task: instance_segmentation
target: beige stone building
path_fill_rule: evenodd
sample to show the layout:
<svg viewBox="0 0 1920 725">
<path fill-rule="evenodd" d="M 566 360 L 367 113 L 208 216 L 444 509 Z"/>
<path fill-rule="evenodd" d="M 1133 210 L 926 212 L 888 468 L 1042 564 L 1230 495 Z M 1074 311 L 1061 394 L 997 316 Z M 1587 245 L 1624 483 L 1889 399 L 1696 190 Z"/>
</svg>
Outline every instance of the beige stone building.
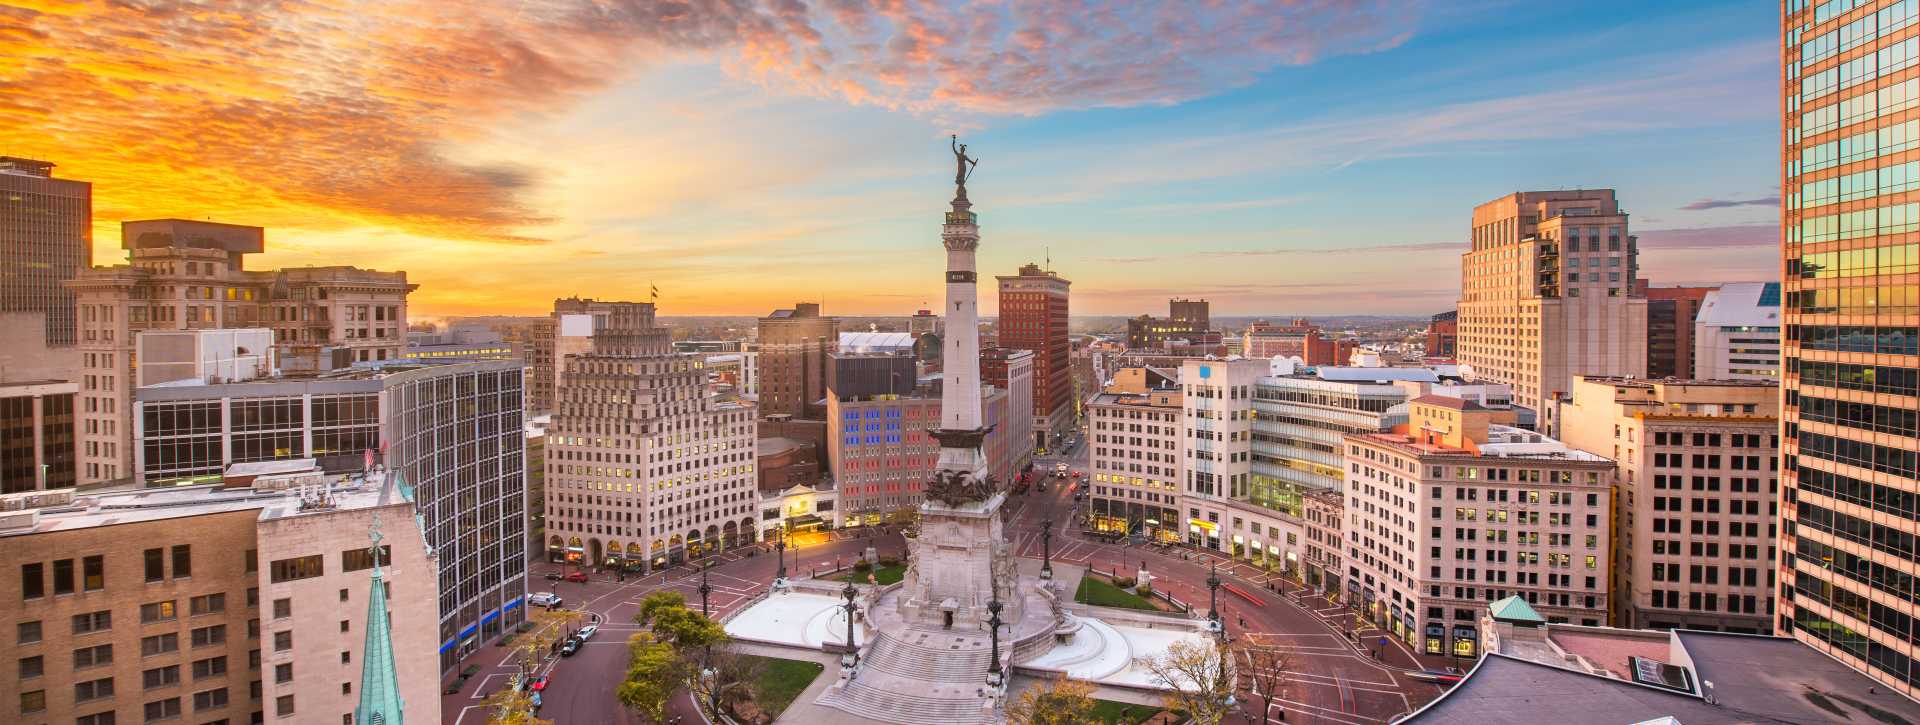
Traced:
<svg viewBox="0 0 1920 725">
<path fill-rule="evenodd" d="M 548 559 L 636 571 L 649 571 L 754 540 L 758 510 L 754 408 L 709 394 L 701 354 L 673 352 L 669 330 L 656 324 L 653 303 L 605 302 L 602 310 L 557 315 L 554 410 L 545 441 L 546 469 L 544 484 Z"/>
<path fill-rule="evenodd" d="M 1778 389 L 1773 383 L 1754 381 L 1645 380 L 1583 376 L 1575 382 L 1572 401 L 1561 405 L 1561 438 L 1570 446 L 1615 460 L 1618 469 L 1613 586 L 1615 623 L 1624 627 L 1772 633 L 1778 484 Z"/>
<path fill-rule="evenodd" d="M 264 251 L 264 230 L 258 227 L 168 219 L 124 222 L 122 247 L 128 250 L 129 264 L 89 269 L 66 283 L 75 294 L 82 393 L 79 426 L 79 472 L 81 485 L 128 479 L 134 473 L 130 398 L 134 385 L 135 337 L 140 331 L 252 327 L 273 329 L 278 362 L 286 370 L 325 370 L 361 361 L 399 359 L 405 344 L 406 295 L 414 289 L 403 272 L 378 272 L 342 266 L 255 271 L 245 269 L 245 255 Z"/>
<path fill-rule="evenodd" d="M 1181 540 L 1179 499 L 1182 396 L 1174 380 L 1143 368 L 1127 368 L 1116 372 L 1115 382 L 1089 402 L 1089 522 L 1092 529 L 1106 533 L 1136 535 L 1156 542 Z"/>
<path fill-rule="evenodd" d="M 1427 395 L 1409 401 L 1409 421 L 1404 431 L 1345 436 L 1348 591 L 1371 619 L 1421 652 L 1471 658 L 1480 655 L 1476 623 L 1489 603 L 1517 594 L 1552 621 L 1596 626 L 1608 624 L 1609 516 L 1614 463 L 1536 433 L 1493 423 L 1494 412 L 1461 398 Z"/>
<path fill-rule="evenodd" d="M 373 482 L 350 482 L 327 494 L 210 485 L 73 497 L 72 489 L 0 497 L 0 558 L 11 571 L 0 582 L 0 611 L 12 660 L 0 676 L 15 695 L 0 705 L 0 720 L 25 725 L 55 725 L 173 721 L 321 723 L 349 722 L 359 699 L 371 564 L 369 528 L 377 512 L 387 555 L 384 563 L 394 670 L 405 694 L 408 721 L 440 722 L 434 621 L 438 618 L 436 563 L 428 554 L 411 501 L 376 477 Z"/>
<path fill-rule="evenodd" d="M 1618 207 L 1613 189 L 1517 192 L 1475 207 L 1472 222 L 1472 248 L 1462 259 L 1462 294 L 1458 309 L 1458 359 L 1479 377 L 1512 386 L 1515 403 L 1541 413 L 1543 429 L 1552 431 L 1547 403 L 1571 390 L 1572 377 L 1582 375 L 1646 375 L 1647 302 L 1639 290 L 1637 244 L 1628 227 L 1628 215 Z"/>
</svg>

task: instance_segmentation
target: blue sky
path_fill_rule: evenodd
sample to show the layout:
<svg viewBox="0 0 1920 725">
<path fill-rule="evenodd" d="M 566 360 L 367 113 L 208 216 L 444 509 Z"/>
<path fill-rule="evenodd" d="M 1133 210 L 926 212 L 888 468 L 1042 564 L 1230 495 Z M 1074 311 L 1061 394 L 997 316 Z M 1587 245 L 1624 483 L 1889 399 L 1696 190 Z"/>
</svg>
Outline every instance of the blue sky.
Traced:
<svg viewBox="0 0 1920 725">
<path fill-rule="evenodd" d="M 905 314 L 940 295 L 939 215 L 951 192 L 947 134 L 958 132 L 982 160 L 970 192 L 983 221 L 982 272 L 1003 273 L 1044 257 L 1073 282 L 1076 314 L 1160 313 L 1168 296 L 1209 297 L 1217 314 L 1427 314 L 1452 307 L 1471 207 L 1518 189 L 1616 187 L 1642 241 L 1644 274 L 1657 285 L 1767 279 L 1777 275 L 1777 6 L 1753 2 L 1390 2 L 1374 0 L 1142 5 L 1054 1 L 994 4 L 912 0 L 881 8 L 840 0 L 679 5 L 662 2 L 397 0 L 374 11 L 330 16 L 326 5 L 288 6 L 273 13 L 138 13 L 102 0 L 33 19 L 45 47 L 24 46 L 25 65 L 0 77 L 47 90 L 1 107 L 0 141 L 15 153 L 60 161 L 62 174 L 96 181 L 96 260 L 117 257 L 119 219 L 158 216 L 208 217 L 269 227 L 268 264 L 349 264 L 410 272 L 416 314 L 540 313 L 561 295 L 639 298 L 657 284 L 665 314 L 760 314 L 796 300 L 821 300 L 840 314 Z"/>
</svg>

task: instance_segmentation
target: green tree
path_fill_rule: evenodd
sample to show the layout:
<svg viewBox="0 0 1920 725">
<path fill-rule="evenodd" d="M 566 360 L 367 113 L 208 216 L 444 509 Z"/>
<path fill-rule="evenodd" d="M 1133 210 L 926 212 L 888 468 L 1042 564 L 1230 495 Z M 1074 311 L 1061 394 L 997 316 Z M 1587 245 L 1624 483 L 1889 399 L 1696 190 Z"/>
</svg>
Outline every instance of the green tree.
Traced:
<svg viewBox="0 0 1920 725">
<path fill-rule="evenodd" d="M 1010 725 L 1077 725 L 1093 721 L 1096 704 L 1091 695 L 1094 689 L 1091 684 L 1060 675 L 1046 688 L 1037 686 L 1027 689 L 1007 711 Z"/>
<path fill-rule="evenodd" d="M 691 654 L 696 654 L 706 648 L 725 642 L 727 636 L 722 626 L 707 616 L 680 606 L 680 608 L 662 608 L 652 614 L 650 626 L 657 639 L 671 645 L 674 649 Z"/>
<path fill-rule="evenodd" d="M 630 638 L 630 662 L 626 677 L 616 688 L 616 699 L 648 722 L 664 722 L 667 703 L 672 695 L 687 678 L 686 663 L 668 643 L 656 641 L 651 633 L 639 633 Z"/>
<path fill-rule="evenodd" d="M 686 599 L 682 593 L 674 591 L 656 591 L 646 596 L 642 601 L 639 612 L 635 615 L 635 622 L 642 626 L 651 626 L 653 619 L 661 612 L 674 609 L 684 610 L 686 606 Z"/>
</svg>

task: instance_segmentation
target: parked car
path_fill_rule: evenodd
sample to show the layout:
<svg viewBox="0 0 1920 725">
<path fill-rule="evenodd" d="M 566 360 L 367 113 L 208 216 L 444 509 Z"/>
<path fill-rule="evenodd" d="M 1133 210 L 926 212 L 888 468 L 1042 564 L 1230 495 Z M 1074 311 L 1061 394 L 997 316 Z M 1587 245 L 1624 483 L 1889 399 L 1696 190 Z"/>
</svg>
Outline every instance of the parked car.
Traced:
<svg viewBox="0 0 1920 725">
<path fill-rule="evenodd" d="M 589 624 L 577 631 L 573 636 L 584 642 L 592 638 L 593 635 L 597 633 L 598 629 L 598 624 Z"/>
<path fill-rule="evenodd" d="M 562 580 L 563 576 L 561 573 L 555 572 L 551 572 L 545 575 L 545 579 L 548 581 L 552 581 L 556 582 Z"/>
<path fill-rule="evenodd" d="M 569 657 L 578 652 L 584 643 L 579 637 L 575 636 L 567 639 L 561 646 L 560 653 L 563 657 Z"/>
<path fill-rule="evenodd" d="M 566 574 L 565 581 L 571 582 L 582 583 L 589 581 L 589 577 L 586 573 L 579 571 L 574 571 Z"/>
<path fill-rule="evenodd" d="M 532 676 L 520 681 L 517 685 L 518 691 L 539 693 L 547 687 L 547 678 L 543 676 Z"/>
<path fill-rule="evenodd" d="M 560 607 L 563 603 L 563 599 L 558 595 L 551 592 L 536 592 L 528 596 L 528 603 L 533 606 L 552 607 Z"/>
</svg>

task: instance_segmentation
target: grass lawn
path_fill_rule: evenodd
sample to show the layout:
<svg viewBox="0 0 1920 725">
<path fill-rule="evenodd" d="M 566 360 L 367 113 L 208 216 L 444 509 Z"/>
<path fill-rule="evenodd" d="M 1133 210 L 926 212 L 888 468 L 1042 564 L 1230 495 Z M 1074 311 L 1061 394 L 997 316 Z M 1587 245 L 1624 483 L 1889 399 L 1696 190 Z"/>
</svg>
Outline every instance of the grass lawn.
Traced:
<svg viewBox="0 0 1920 725">
<path fill-rule="evenodd" d="M 795 698 L 809 686 L 824 669 L 821 664 L 814 662 L 747 655 L 746 659 L 759 661 L 764 668 L 762 677 L 754 684 L 757 705 L 770 717 L 776 718 L 790 705 Z"/>
<path fill-rule="evenodd" d="M 876 567 L 873 571 L 875 581 L 880 585 L 888 585 L 903 580 L 906 564 L 896 564 L 898 565 Z M 859 583 L 867 583 L 866 576 L 850 572 L 835 579 L 839 581 L 855 581 Z"/>
<path fill-rule="evenodd" d="M 1096 706 L 1093 712 L 1095 721 L 1112 725 L 1136 725 L 1161 712 L 1162 708 L 1152 705 L 1141 705 L 1101 699 L 1094 699 Z"/>
<path fill-rule="evenodd" d="M 1119 588 L 1108 582 L 1091 576 L 1083 576 L 1074 601 L 1095 605 L 1158 611 L 1158 607 L 1140 596 Z"/>
</svg>

